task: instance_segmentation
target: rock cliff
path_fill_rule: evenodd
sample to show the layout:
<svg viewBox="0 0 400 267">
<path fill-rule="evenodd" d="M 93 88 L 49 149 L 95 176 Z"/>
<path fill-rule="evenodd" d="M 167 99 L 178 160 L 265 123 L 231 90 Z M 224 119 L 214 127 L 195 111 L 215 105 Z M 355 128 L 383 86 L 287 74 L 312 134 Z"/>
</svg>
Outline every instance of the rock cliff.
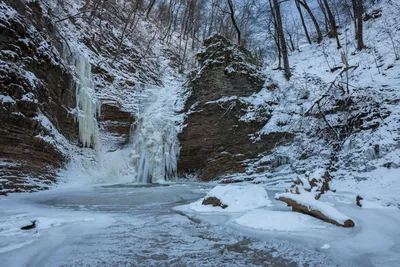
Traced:
<svg viewBox="0 0 400 267">
<path fill-rule="evenodd" d="M 199 63 L 199 71 L 193 74 L 189 85 L 191 94 L 186 103 L 187 109 L 186 126 L 180 135 L 181 149 L 181 154 L 177 169 L 181 174 L 200 170 L 203 181 L 208 181 L 216 178 L 221 175 L 238 172 L 244 172 L 246 164 L 244 160 L 257 157 L 261 152 L 267 152 L 274 148 L 276 142 L 284 142 L 292 137 L 283 133 L 270 134 L 256 141 L 250 137 L 260 130 L 268 120 L 268 115 L 252 121 L 248 121 L 244 118 L 253 105 L 247 98 L 258 91 L 263 87 L 266 77 L 262 75 L 256 61 L 248 51 L 241 47 L 234 45 L 224 37 L 216 35 L 205 41 L 205 47 L 197 56 Z"/>
<path fill-rule="evenodd" d="M 0 3 L 0 126 L 0 155 L 1 159 L 0 178 L 0 187 L 10 190 L 32 189 L 42 187 L 54 180 L 55 169 L 61 167 L 66 160 L 66 146 L 67 140 L 75 140 L 78 133 L 74 118 L 68 111 L 75 106 L 75 96 L 73 88 L 73 77 L 63 64 L 57 49 L 61 47 L 53 27 L 42 15 L 42 10 L 38 3 L 32 2 L 25 4 L 16 0 Z"/>
</svg>

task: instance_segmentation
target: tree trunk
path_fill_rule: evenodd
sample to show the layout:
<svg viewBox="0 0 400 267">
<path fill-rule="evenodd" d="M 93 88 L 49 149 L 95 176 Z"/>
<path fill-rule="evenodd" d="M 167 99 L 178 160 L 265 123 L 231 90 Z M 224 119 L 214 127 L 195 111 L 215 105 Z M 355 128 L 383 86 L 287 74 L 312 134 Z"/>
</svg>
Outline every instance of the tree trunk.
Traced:
<svg viewBox="0 0 400 267">
<path fill-rule="evenodd" d="M 319 6 L 324 16 L 325 26 L 326 33 L 329 33 L 330 26 L 328 16 L 327 16 L 325 8 L 323 2 L 322 4 L 322 0 L 317 0 Z M 331 35 L 328 36 L 331 38 Z"/>
<path fill-rule="evenodd" d="M 280 43 L 277 28 L 278 28 L 277 25 L 275 12 L 271 2 L 271 0 L 269 0 L 269 2 L 271 13 L 273 19 L 274 27 L 274 35 L 273 35 L 277 51 L 278 55 L 278 64 L 277 69 L 282 69 L 281 64 L 281 59 L 282 57 Z"/>
<path fill-rule="evenodd" d="M 361 51 L 365 46 L 363 40 L 363 21 L 362 17 L 363 11 L 363 0 L 352 0 L 355 24 L 356 25 L 355 38 L 357 41 L 357 50 Z"/>
<path fill-rule="evenodd" d="M 327 11 L 328 16 L 330 25 L 331 26 L 331 30 L 333 34 L 336 39 L 337 45 L 337 49 L 340 49 L 341 47 L 341 46 L 338 35 L 337 27 L 335 19 L 331 11 L 327 0 L 324 0 L 325 7 Z"/>
<path fill-rule="evenodd" d="M 315 28 L 317 32 L 317 43 L 320 43 L 322 40 L 323 39 L 321 30 L 317 20 L 309 7 L 306 1 L 306 0 L 303 1 L 297 0 L 296 1 L 305 8 L 312 20 L 314 24 Z"/>
<path fill-rule="evenodd" d="M 151 0 L 151 1 L 147 9 L 146 16 L 146 18 L 148 18 L 151 11 L 154 5 L 156 0 Z"/>
<path fill-rule="evenodd" d="M 300 5 L 298 0 L 295 0 L 295 2 L 297 9 L 299 13 L 303 28 L 308 42 L 310 45 L 312 42 L 308 32 L 307 27 L 305 23 L 303 15 L 301 9 Z"/>
<path fill-rule="evenodd" d="M 280 41 L 282 51 L 284 66 L 285 77 L 289 80 L 291 76 L 290 68 L 289 63 L 287 47 L 285 39 L 284 34 L 281 16 L 279 3 L 278 0 L 273 0 L 276 15 L 277 27 L 278 34 Z"/>
<path fill-rule="evenodd" d="M 233 6 L 232 0 L 227 0 L 230 11 L 230 14 L 231 20 L 235 29 L 237 33 L 237 39 L 238 45 L 241 45 L 241 33 L 239 28 L 236 22 L 235 18 L 235 14 Z"/>
<path fill-rule="evenodd" d="M 352 15 L 354 23 L 354 26 L 355 34 L 354 36 L 355 38 L 356 41 L 358 37 L 357 34 L 358 30 L 357 15 L 356 16 L 357 5 L 356 0 L 352 0 L 353 13 Z"/>
</svg>

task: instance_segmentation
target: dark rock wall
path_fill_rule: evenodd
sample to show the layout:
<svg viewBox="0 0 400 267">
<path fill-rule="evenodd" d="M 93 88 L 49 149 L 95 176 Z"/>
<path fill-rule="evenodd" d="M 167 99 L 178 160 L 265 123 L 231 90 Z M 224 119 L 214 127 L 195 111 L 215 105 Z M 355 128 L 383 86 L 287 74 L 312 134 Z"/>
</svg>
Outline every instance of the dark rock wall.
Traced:
<svg viewBox="0 0 400 267">
<path fill-rule="evenodd" d="M 110 150 L 115 150 L 121 148 L 125 145 L 129 143 L 130 133 L 132 123 L 136 120 L 132 113 L 122 110 L 120 104 L 114 100 L 104 99 L 102 101 L 101 114 L 99 122 L 101 132 L 100 137 L 103 144 L 107 144 Z"/>
<path fill-rule="evenodd" d="M 41 188 L 45 185 L 55 180 L 55 170 L 63 165 L 68 160 L 58 133 L 70 140 L 77 140 L 78 130 L 73 117 L 70 113 L 70 109 L 75 107 L 75 92 L 72 75 L 63 65 L 56 47 L 61 45 L 56 39 L 49 40 L 51 36 L 55 36 L 52 25 L 48 24 L 42 14 L 41 6 L 34 2 L 25 5 L 21 0 L 12 0 L 1 3 L 0 9 L 0 71 L 0 126 L 0 190 L 7 191 Z"/>
</svg>

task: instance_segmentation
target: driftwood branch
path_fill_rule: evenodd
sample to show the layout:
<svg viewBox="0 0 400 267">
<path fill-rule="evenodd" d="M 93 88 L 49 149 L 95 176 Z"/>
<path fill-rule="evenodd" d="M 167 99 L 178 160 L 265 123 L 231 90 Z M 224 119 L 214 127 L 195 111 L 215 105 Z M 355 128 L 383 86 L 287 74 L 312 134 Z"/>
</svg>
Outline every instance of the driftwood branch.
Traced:
<svg viewBox="0 0 400 267">
<path fill-rule="evenodd" d="M 35 220 L 30 223 L 32 224 L 22 227 L 21 226 L 21 230 L 28 230 L 36 228 L 36 220 Z"/>
<path fill-rule="evenodd" d="M 283 197 L 279 197 L 278 200 L 285 202 L 288 206 L 292 207 L 292 210 L 296 212 L 301 212 L 299 213 L 307 214 L 314 217 L 333 224 L 338 226 L 347 227 L 353 227 L 355 226 L 354 222 L 350 219 L 347 220 L 342 224 L 328 217 L 318 210 L 316 210 L 301 204 L 289 198 Z"/>
</svg>

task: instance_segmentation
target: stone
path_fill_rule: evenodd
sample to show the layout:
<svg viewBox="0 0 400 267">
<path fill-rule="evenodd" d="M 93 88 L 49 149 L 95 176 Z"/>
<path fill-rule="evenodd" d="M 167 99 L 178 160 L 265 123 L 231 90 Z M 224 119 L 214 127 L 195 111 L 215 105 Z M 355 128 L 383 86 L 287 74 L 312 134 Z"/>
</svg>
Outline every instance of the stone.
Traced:
<svg viewBox="0 0 400 267">
<path fill-rule="evenodd" d="M 202 205 L 213 205 L 211 206 L 216 207 L 218 206 L 222 208 L 223 209 L 227 208 L 229 206 L 224 204 L 217 198 L 215 197 L 209 197 L 205 199 L 204 199 L 202 203 Z"/>
</svg>

